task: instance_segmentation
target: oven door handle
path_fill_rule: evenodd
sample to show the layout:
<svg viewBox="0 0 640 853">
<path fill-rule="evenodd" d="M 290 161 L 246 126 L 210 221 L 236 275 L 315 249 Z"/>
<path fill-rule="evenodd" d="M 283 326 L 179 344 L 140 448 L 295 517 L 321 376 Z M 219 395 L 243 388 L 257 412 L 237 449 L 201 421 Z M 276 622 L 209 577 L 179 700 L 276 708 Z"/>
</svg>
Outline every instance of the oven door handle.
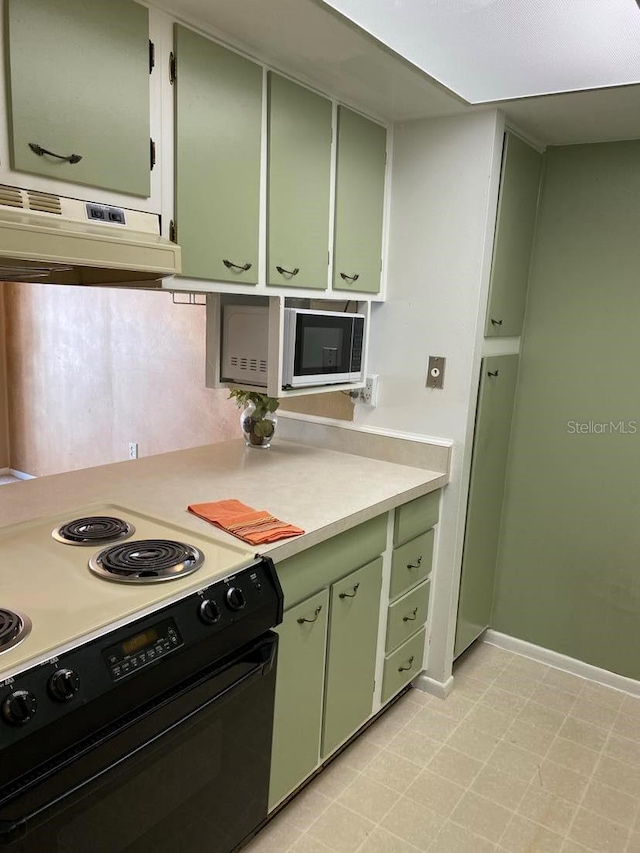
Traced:
<svg viewBox="0 0 640 853">
<path fill-rule="evenodd" d="M 213 669 L 191 684 L 180 687 L 113 732 L 109 733 L 96 744 L 79 755 L 75 762 L 67 757 L 60 762 L 60 766 L 6 799 L 4 804 L 0 804 L 0 847 L 9 846 L 28 833 L 30 822 L 48 818 L 51 810 L 60 803 L 64 809 L 69 805 L 69 798 L 78 793 L 84 796 L 87 788 L 110 771 L 118 767 L 161 739 L 215 703 L 222 702 L 232 693 L 245 689 L 271 671 L 275 663 L 278 637 L 270 633 L 221 668 Z M 119 735 L 132 739 L 137 726 L 149 726 L 155 713 L 167 713 L 173 701 L 182 705 L 192 691 L 199 697 L 192 707 L 179 711 L 175 719 L 163 724 L 151 735 L 143 735 L 136 744 L 127 747 L 116 757 L 99 762 L 100 750 L 110 747 Z M 219 689 L 210 690 L 232 667 L 251 664 L 251 668 Z M 77 782 L 78 771 L 71 771 L 72 767 L 83 761 L 98 765 L 98 769 L 91 769 Z M 54 788 L 49 795 L 38 797 L 38 790 L 44 787 Z M 7 816 L 7 812 L 20 811 L 22 801 L 22 814 Z M 71 776 L 65 784 L 65 775 Z"/>
</svg>

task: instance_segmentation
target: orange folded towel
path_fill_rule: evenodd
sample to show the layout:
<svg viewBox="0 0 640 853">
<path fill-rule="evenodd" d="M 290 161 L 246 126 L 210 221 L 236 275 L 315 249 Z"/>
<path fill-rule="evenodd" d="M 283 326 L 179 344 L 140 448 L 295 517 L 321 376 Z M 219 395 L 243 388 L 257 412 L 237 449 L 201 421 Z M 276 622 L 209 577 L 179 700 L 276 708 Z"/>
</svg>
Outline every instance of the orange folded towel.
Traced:
<svg viewBox="0 0 640 853">
<path fill-rule="evenodd" d="M 264 510 L 256 510 L 235 499 L 230 499 L 221 501 L 189 505 L 188 510 L 192 513 L 217 526 L 249 544 L 258 545 L 277 541 L 281 539 L 303 534 L 305 531 L 298 527 L 279 520 Z"/>
</svg>

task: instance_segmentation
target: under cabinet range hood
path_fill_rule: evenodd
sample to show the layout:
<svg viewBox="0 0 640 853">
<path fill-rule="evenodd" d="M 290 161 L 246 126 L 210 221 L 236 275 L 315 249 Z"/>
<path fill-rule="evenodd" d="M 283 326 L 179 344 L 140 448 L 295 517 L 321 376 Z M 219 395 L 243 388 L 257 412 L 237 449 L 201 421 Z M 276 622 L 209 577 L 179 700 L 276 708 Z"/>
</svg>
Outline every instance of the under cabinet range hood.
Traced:
<svg viewBox="0 0 640 853">
<path fill-rule="evenodd" d="M 154 214 L 7 186 L 0 186 L 0 281 L 38 282 L 60 284 L 148 287 L 160 287 L 163 278 L 181 273 L 181 251 L 178 245 L 160 236 L 159 217 Z"/>
</svg>

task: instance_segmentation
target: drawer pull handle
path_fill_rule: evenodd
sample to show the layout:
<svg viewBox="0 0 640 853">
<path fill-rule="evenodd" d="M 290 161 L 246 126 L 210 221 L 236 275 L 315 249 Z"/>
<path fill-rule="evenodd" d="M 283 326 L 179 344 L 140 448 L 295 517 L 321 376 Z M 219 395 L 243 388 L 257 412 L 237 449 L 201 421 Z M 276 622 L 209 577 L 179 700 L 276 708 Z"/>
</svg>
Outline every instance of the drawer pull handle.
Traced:
<svg viewBox="0 0 640 853">
<path fill-rule="evenodd" d="M 75 164 L 79 162 L 83 159 L 81 155 L 73 154 L 67 156 L 55 154 L 55 153 L 42 147 L 35 143 L 28 143 L 29 147 L 36 155 L 41 156 L 47 155 L 70 163 L 71 164 Z"/>
<path fill-rule="evenodd" d="M 349 275 L 341 272 L 340 277 L 345 281 L 356 282 L 359 278 L 359 274 L 357 274 L 357 273 L 352 276 Z"/>
<path fill-rule="evenodd" d="M 356 583 L 353 588 L 352 593 L 348 593 L 344 592 L 339 594 L 339 599 L 351 598 L 355 598 L 357 594 L 360 584 Z"/>
<path fill-rule="evenodd" d="M 418 556 L 416 563 L 411 563 L 407 564 L 407 569 L 412 569 L 420 567 L 422 560 L 422 556 Z"/>
<path fill-rule="evenodd" d="M 493 319 L 492 317 L 491 322 L 491 324 L 495 326 L 502 326 L 503 322 L 503 320 L 501 319 Z"/>
<path fill-rule="evenodd" d="M 414 658 L 414 656 L 411 656 L 408 660 L 408 665 L 406 666 L 401 666 L 398 668 L 398 672 L 406 671 L 411 669 L 413 664 Z"/>
<path fill-rule="evenodd" d="M 223 259 L 223 263 L 227 269 L 236 269 L 242 271 L 248 271 L 252 266 L 252 264 L 248 262 L 241 265 L 234 263 L 227 259 Z"/>
<path fill-rule="evenodd" d="M 282 267 L 277 265 L 276 268 L 277 272 L 283 275 L 295 276 L 301 271 L 297 267 L 292 270 L 288 270 Z"/>
<path fill-rule="evenodd" d="M 316 622 L 322 609 L 322 605 L 318 605 L 315 609 L 313 618 L 309 618 L 301 617 L 297 619 L 298 624 L 312 623 Z"/>
<path fill-rule="evenodd" d="M 490 377 L 498 377 L 499 375 L 499 370 L 495 370 L 497 371 L 488 371 L 488 374 L 486 374 Z"/>
<path fill-rule="evenodd" d="M 415 621 L 417 617 L 418 607 L 415 607 L 413 611 L 411 616 L 404 616 L 403 618 L 403 622 L 414 621 Z"/>
</svg>

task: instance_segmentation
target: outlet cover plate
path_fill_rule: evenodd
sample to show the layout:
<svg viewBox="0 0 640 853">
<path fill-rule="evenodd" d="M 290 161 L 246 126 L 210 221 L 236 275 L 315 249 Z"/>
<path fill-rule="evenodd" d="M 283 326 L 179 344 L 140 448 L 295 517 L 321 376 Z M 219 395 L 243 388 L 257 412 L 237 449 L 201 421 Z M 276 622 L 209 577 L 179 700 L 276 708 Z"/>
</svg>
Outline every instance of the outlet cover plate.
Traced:
<svg viewBox="0 0 640 853">
<path fill-rule="evenodd" d="M 443 357 L 430 356 L 429 359 L 426 384 L 426 387 L 436 389 L 442 389 L 444 384 L 445 358 Z"/>
</svg>

